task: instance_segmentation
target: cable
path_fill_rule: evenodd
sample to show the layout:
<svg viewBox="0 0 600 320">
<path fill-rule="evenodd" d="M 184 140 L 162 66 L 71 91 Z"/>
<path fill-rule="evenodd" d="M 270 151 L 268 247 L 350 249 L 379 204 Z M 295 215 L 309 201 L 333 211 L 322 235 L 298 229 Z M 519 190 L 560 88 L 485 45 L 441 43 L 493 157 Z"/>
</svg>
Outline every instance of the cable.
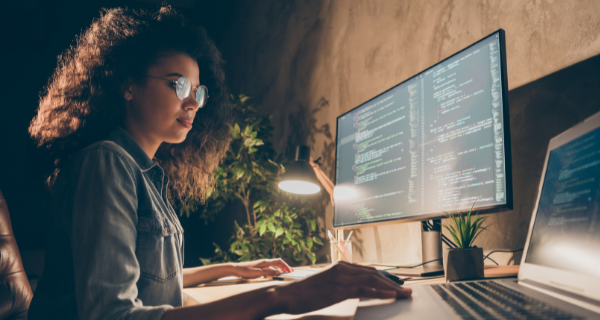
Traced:
<svg viewBox="0 0 600 320">
<path fill-rule="evenodd" d="M 491 260 L 493 262 L 497 265 L 499 265 L 497 262 L 489 257 L 492 254 L 497 252 L 512 253 L 523 251 L 523 249 L 519 249 L 510 251 L 506 250 L 496 250 L 492 251 L 485 256 L 483 260 L 485 261 L 487 259 Z"/>
<path fill-rule="evenodd" d="M 492 254 L 497 252 L 512 253 L 523 251 L 523 249 L 519 249 L 515 250 L 511 250 L 513 251 L 505 250 L 496 250 L 492 251 L 485 256 L 484 259 L 486 259 Z"/>
<path fill-rule="evenodd" d="M 413 266 L 400 266 L 396 268 L 415 268 L 429 263 L 441 260 L 443 259 L 434 259 L 436 260 L 432 260 Z"/>
<path fill-rule="evenodd" d="M 442 233 L 442 240 L 446 245 L 452 249 L 456 249 L 457 247 L 452 241 L 444 235 Z"/>
<path fill-rule="evenodd" d="M 484 257 L 484 262 L 486 258 L 490 260 L 496 264 L 498 266 L 500 265 L 494 260 L 488 257 L 486 257 L 485 259 Z"/>
<path fill-rule="evenodd" d="M 404 279 L 404 282 L 413 281 L 431 280 L 432 279 L 445 278 L 445 276 L 435 276 L 431 277 L 412 277 L 408 279 Z"/>
</svg>

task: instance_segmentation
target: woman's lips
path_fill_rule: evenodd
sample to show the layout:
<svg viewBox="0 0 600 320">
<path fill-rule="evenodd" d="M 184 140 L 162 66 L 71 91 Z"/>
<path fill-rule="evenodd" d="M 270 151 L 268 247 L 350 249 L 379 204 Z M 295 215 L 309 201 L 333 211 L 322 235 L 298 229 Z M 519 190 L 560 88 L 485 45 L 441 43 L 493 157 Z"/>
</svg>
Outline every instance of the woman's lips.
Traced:
<svg viewBox="0 0 600 320">
<path fill-rule="evenodd" d="M 177 119 L 178 122 L 183 126 L 189 129 L 193 128 L 192 127 L 193 120 Z"/>
</svg>

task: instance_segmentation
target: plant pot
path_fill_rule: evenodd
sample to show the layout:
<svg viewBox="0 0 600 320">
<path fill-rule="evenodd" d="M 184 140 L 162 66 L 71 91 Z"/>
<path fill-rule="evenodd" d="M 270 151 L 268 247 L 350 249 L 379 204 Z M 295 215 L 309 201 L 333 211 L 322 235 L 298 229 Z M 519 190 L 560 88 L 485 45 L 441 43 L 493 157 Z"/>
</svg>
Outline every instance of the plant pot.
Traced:
<svg viewBox="0 0 600 320">
<path fill-rule="evenodd" d="M 461 280 L 484 278 L 483 253 L 482 248 L 473 247 L 475 248 L 461 249 L 448 249 L 444 250 L 443 259 L 444 269 L 446 281 Z"/>
</svg>

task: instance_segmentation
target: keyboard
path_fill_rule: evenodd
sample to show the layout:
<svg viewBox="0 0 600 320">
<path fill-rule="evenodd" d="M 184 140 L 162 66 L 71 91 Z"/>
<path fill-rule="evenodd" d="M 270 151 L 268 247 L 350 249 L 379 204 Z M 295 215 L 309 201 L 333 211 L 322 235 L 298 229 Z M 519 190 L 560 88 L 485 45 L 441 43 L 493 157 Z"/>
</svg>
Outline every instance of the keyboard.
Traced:
<svg viewBox="0 0 600 320">
<path fill-rule="evenodd" d="M 480 282 L 455 283 L 431 285 L 435 292 L 455 311 L 457 315 L 463 319 L 566 319 L 585 319 L 535 299 L 494 282 L 488 281 Z"/>
<path fill-rule="evenodd" d="M 303 279 L 316 273 L 323 270 L 324 269 L 295 269 L 293 272 L 281 274 L 275 277 L 273 277 L 273 279 L 282 280 L 294 280 Z"/>
</svg>

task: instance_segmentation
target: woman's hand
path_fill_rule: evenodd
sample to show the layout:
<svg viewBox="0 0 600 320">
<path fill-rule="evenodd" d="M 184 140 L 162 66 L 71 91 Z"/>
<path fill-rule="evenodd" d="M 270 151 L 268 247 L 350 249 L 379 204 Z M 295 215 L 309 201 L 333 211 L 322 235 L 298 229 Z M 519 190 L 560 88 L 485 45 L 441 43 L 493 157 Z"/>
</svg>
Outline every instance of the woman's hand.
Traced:
<svg viewBox="0 0 600 320">
<path fill-rule="evenodd" d="M 405 298 L 411 296 L 412 290 L 401 286 L 384 276 L 374 268 L 340 262 L 324 271 L 300 281 L 272 289 L 283 305 L 281 307 L 284 313 L 295 314 L 304 313 L 320 309 L 338 303 L 347 299 L 358 298 L 373 298 L 378 299 Z"/>
<path fill-rule="evenodd" d="M 294 270 L 281 259 L 263 259 L 259 260 L 247 262 L 243 262 L 234 264 L 234 272 L 236 276 L 246 279 L 250 279 L 257 278 L 263 276 L 276 276 L 282 273 L 288 273 Z"/>
</svg>

